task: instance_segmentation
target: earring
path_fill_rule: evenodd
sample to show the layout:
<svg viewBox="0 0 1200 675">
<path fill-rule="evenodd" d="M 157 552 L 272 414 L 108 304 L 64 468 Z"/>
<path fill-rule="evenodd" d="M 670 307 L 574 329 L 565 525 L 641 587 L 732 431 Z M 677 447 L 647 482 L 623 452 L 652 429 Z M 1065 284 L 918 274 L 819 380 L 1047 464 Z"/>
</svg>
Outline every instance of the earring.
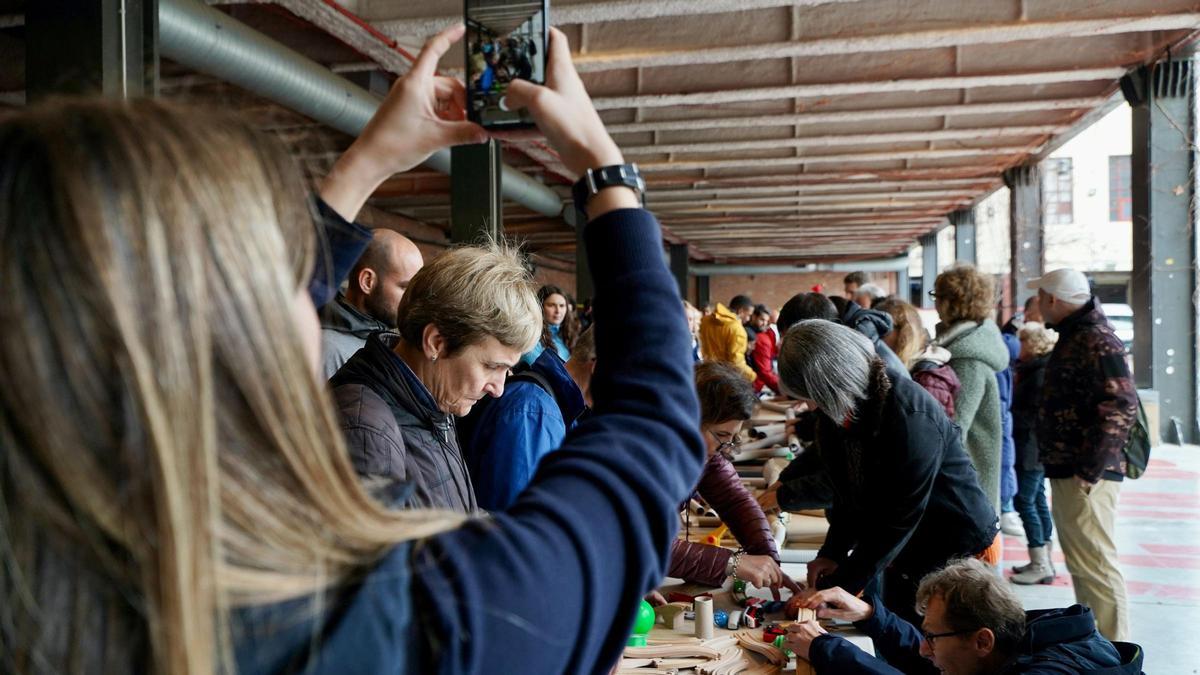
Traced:
<svg viewBox="0 0 1200 675">
<path fill-rule="evenodd" d="M 438 359 L 438 355 L 436 354 L 431 357 L 431 362 L 436 362 Z"/>
</svg>

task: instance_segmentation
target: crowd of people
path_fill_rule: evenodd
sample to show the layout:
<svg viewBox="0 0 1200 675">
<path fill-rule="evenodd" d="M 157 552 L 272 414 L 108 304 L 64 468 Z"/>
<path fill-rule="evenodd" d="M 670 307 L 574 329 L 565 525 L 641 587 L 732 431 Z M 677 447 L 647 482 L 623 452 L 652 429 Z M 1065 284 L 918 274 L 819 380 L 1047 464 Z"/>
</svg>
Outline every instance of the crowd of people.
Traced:
<svg viewBox="0 0 1200 675">
<path fill-rule="evenodd" d="M 965 265 L 945 271 L 934 286 L 942 326 L 927 337 L 912 306 L 859 276 L 847 277 L 845 297 L 798 293 L 776 312 L 742 294 L 705 312 L 684 303 L 660 253 L 663 233 L 632 188 L 599 189 L 587 200 L 583 235 L 596 292 L 585 312 L 558 286 L 535 287 L 519 251 L 502 242 L 454 248 L 426 261 L 415 244 L 395 232 L 367 230 L 354 222 L 367 197 L 386 179 L 450 145 L 482 141 L 487 134 L 445 101 L 463 96 L 463 83 L 436 75 L 437 60 L 464 34 L 460 25 L 436 36 L 313 195 L 282 148 L 240 120 L 155 101 L 64 100 L 39 104 L 0 122 L 0 317 L 0 375 L 19 385 L 0 389 L 0 588 L 0 662 L 5 672 L 223 672 L 604 673 L 616 665 L 642 599 L 670 575 L 717 587 L 731 578 L 792 595 L 791 603 L 854 622 L 874 639 L 881 658 L 866 655 L 811 623 L 792 626 L 787 644 L 823 672 L 1062 672 L 1044 664 L 1139 671 L 1113 542 L 1113 515 L 1137 403 L 1122 349 L 1080 273 L 1061 269 L 1035 281 L 1040 319 L 1016 325 L 1013 353 L 994 320 L 992 281 Z M 567 168 L 576 174 L 625 163 L 575 72 L 564 34 L 552 29 L 547 85 L 513 79 L 506 93 L 513 106 L 526 107 Z M 793 428 L 810 448 L 757 500 L 730 461 L 762 394 L 787 397 L 801 414 Z M 1056 532 L 1081 605 L 1026 614 L 994 568 L 1001 514 L 1010 500 L 1027 536 L 1032 560 L 1012 580 L 1039 584 L 1054 579 L 1050 539 Z M 830 534 L 801 582 L 784 574 L 766 516 L 800 502 L 826 507 Z M 740 544 L 739 551 L 677 539 L 681 509 L 695 496 L 717 512 Z"/>
</svg>

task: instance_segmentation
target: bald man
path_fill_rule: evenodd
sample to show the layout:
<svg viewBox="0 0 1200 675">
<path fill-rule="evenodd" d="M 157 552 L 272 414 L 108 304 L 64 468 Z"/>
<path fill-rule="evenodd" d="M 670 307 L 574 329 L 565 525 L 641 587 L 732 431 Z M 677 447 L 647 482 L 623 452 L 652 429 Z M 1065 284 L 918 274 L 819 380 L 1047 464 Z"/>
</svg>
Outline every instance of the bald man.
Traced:
<svg viewBox="0 0 1200 675">
<path fill-rule="evenodd" d="M 351 270 L 345 292 L 337 295 L 336 300 L 324 309 L 322 323 L 322 348 L 325 378 L 330 378 L 357 351 L 364 346 L 366 339 L 372 332 L 395 329 L 399 303 L 411 279 L 423 265 L 423 257 L 416 245 L 406 237 L 392 230 L 376 229 L 366 250 Z"/>
</svg>

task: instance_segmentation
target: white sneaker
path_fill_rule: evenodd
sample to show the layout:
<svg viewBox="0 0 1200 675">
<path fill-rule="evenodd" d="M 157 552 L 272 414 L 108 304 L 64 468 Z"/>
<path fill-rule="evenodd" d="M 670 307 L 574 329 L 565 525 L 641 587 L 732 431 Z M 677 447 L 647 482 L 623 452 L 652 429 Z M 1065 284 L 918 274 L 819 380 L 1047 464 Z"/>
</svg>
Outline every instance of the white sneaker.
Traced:
<svg viewBox="0 0 1200 675">
<path fill-rule="evenodd" d="M 1024 537 L 1024 529 L 1022 523 L 1018 514 L 1015 511 L 1002 513 L 1000 518 L 1001 530 L 1005 535 L 1016 537 Z"/>
</svg>

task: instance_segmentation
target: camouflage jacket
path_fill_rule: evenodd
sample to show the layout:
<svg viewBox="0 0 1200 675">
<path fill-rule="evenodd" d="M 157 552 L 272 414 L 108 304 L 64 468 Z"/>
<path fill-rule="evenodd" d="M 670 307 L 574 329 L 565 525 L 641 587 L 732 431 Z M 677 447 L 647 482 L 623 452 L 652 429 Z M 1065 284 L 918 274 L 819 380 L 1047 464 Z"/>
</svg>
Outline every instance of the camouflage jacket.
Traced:
<svg viewBox="0 0 1200 675">
<path fill-rule="evenodd" d="M 1085 306 L 1055 326 L 1059 339 L 1047 364 L 1037 427 L 1038 443 L 1047 478 L 1081 477 L 1093 483 L 1103 478 L 1118 479 L 1125 474 L 1125 460 L 1123 450 L 1136 419 L 1137 401 L 1136 389 L 1125 359 L 1125 349 L 1094 297 Z"/>
</svg>

